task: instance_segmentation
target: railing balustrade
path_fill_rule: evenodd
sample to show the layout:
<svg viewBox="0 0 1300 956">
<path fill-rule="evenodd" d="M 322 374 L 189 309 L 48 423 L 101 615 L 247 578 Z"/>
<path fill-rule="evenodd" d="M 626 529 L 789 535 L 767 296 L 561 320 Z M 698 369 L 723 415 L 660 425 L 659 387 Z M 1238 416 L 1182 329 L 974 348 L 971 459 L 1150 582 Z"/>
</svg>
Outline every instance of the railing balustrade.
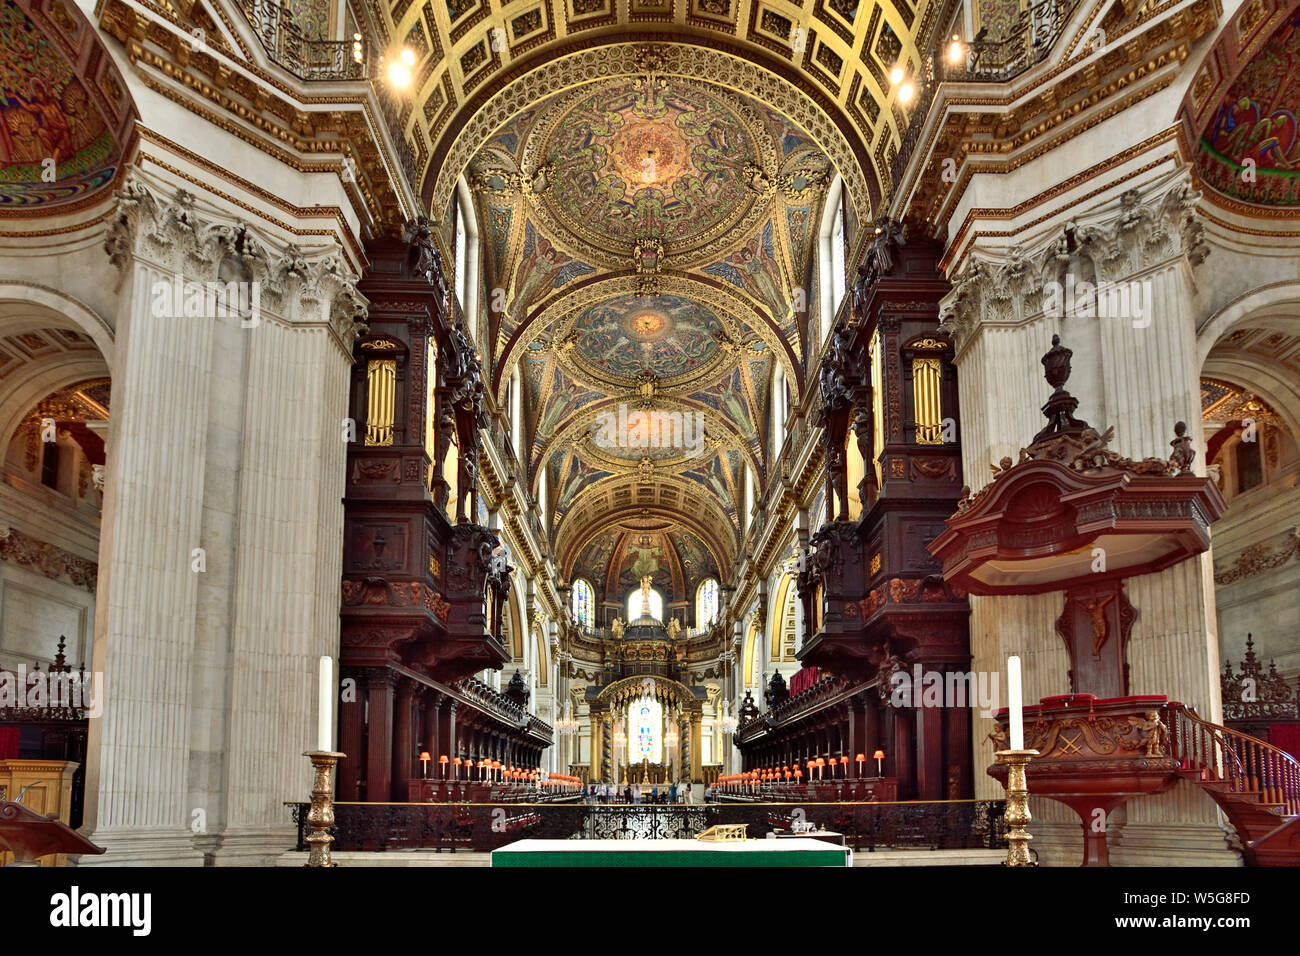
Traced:
<svg viewBox="0 0 1300 956">
<path fill-rule="evenodd" d="M 334 803 L 334 851 L 414 849 L 489 851 L 521 839 L 691 839 L 713 825 L 747 823 L 749 838 L 763 838 L 775 830 L 792 831 L 795 819 L 844 835 L 847 845 L 859 851 L 894 848 L 937 849 L 1004 848 L 1006 830 L 1003 801 L 951 801 L 878 803 L 775 803 L 675 805 L 602 805 L 571 803 L 424 804 Z M 298 829 L 297 850 L 305 851 L 307 803 L 287 803 Z"/>
</svg>

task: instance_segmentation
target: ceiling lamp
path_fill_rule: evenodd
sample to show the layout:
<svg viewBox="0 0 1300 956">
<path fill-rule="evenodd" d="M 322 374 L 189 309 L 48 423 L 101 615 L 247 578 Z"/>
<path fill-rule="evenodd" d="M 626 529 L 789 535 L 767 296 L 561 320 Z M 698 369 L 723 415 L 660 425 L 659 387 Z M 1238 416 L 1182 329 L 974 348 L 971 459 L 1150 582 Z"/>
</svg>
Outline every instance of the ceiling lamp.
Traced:
<svg viewBox="0 0 1300 956">
<path fill-rule="evenodd" d="M 958 35 L 953 34 L 947 53 L 947 58 L 950 64 L 955 65 L 960 65 L 965 57 L 966 50 Z"/>
<path fill-rule="evenodd" d="M 898 100 L 902 103 L 906 103 L 910 101 L 914 93 L 914 89 L 911 83 L 905 83 L 898 89 Z"/>
<path fill-rule="evenodd" d="M 891 70 L 890 77 L 891 84 L 896 85 L 902 81 L 905 75 L 905 73 L 901 65 L 897 65 Z"/>
<path fill-rule="evenodd" d="M 416 61 L 416 54 L 408 47 L 404 47 L 400 52 L 397 60 L 388 67 L 386 75 L 390 84 L 397 89 L 405 89 L 410 86 L 413 78 L 412 69 Z"/>
</svg>

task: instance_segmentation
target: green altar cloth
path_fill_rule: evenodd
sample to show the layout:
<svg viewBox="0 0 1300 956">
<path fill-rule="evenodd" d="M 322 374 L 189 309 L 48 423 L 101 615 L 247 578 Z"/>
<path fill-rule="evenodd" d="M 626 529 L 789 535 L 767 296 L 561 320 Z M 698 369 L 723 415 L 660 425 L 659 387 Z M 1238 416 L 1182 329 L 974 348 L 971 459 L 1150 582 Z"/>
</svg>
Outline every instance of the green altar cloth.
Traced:
<svg viewBox="0 0 1300 956">
<path fill-rule="evenodd" d="M 528 839 L 515 842 L 491 852 L 492 867 L 839 867 L 847 866 L 847 849 L 814 839 L 752 840 L 722 842 L 691 840 L 548 840 Z"/>
</svg>

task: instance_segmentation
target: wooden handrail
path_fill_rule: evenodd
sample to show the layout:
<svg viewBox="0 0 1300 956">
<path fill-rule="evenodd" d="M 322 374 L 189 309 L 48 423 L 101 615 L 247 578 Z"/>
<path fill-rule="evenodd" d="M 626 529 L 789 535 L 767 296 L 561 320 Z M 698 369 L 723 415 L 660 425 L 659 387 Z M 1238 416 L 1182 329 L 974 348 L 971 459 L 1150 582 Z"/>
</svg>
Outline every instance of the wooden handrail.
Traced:
<svg viewBox="0 0 1300 956">
<path fill-rule="evenodd" d="M 1171 704 L 1169 710 L 1171 718 L 1171 751 L 1185 769 L 1202 772 L 1206 780 L 1228 783 L 1231 792 L 1257 794 L 1260 803 L 1280 805 L 1285 815 L 1300 815 L 1300 763 L 1290 754 L 1260 739 L 1204 720 L 1182 704 Z"/>
</svg>

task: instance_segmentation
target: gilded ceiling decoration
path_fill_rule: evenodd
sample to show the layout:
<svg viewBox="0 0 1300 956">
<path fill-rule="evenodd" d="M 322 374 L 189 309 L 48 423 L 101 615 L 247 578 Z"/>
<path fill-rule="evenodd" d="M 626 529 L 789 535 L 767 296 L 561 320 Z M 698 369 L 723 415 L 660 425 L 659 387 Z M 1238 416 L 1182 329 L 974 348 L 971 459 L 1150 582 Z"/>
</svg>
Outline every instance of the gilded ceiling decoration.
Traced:
<svg viewBox="0 0 1300 956">
<path fill-rule="evenodd" d="M 666 257 L 676 258 L 753 221 L 761 196 L 747 181 L 746 168 L 773 164 L 776 146 L 758 116 L 709 86 L 677 79 L 643 77 L 625 78 L 581 89 L 550 114 L 549 122 L 536 131 L 524 150 L 524 168 L 538 169 L 547 182 L 539 194 L 542 211 L 565 230 L 584 242 L 590 255 L 618 265 L 628 262 L 640 240 L 661 239 Z"/>
<path fill-rule="evenodd" d="M 51 0 L 40 9 L 30 0 L 0 0 L 0 156 L 0 213 L 30 214 L 34 207 L 48 208 L 84 198 L 109 184 L 115 177 L 133 114 L 122 81 L 85 18 L 70 2 Z"/>
<path fill-rule="evenodd" d="M 1297 128 L 1297 112 L 1300 108 L 1300 11 L 1293 12 L 1264 45 L 1246 64 L 1221 99 L 1211 121 L 1201 135 L 1195 161 L 1202 181 L 1224 195 L 1246 202 L 1264 205 L 1300 206 L 1300 132 Z"/>
<path fill-rule="evenodd" d="M 747 466 L 761 487 L 771 379 L 779 362 L 793 395 L 803 385 L 805 344 L 801 338 L 821 206 L 834 170 L 816 141 L 789 117 L 742 94 L 696 79 L 650 74 L 597 79 L 528 104 L 491 133 L 467 169 L 484 243 L 486 285 L 497 304 L 484 334 L 494 343 L 493 387 L 503 403 L 512 368 L 520 367 L 534 481 L 545 468 L 556 528 L 607 528 L 587 523 L 593 506 L 622 508 L 651 489 L 669 489 L 679 506 L 691 509 L 716 565 L 736 546 Z M 672 529 L 687 527 L 660 513 Z"/>
<path fill-rule="evenodd" d="M 634 380 L 645 371 L 663 379 L 695 374 L 712 362 L 719 352 L 719 342 L 724 336 L 723 326 L 709 309 L 691 300 L 668 294 L 651 297 L 624 294 L 584 310 L 573 323 L 571 334 L 576 338 L 575 354 L 585 364 L 600 374 L 615 378 Z"/>
</svg>

